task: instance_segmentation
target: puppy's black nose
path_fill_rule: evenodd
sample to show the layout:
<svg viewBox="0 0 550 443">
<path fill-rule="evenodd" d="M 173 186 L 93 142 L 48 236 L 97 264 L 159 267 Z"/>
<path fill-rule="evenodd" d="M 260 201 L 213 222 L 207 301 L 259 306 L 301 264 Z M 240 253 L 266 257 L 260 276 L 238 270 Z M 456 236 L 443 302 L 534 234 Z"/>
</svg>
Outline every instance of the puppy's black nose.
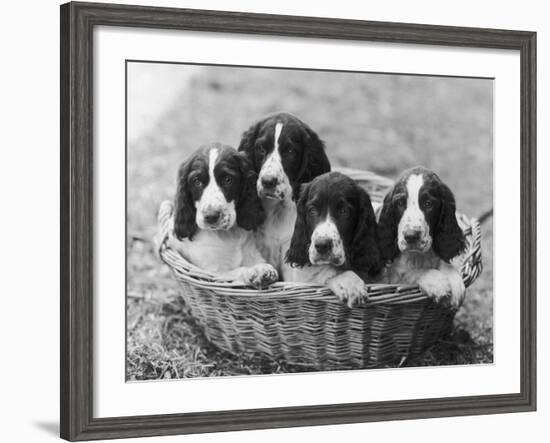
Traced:
<svg viewBox="0 0 550 443">
<path fill-rule="evenodd" d="M 332 240 L 329 238 L 322 238 L 324 239 L 319 239 L 315 241 L 315 247 L 316 251 L 320 254 L 325 254 L 331 250 L 332 246 Z"/>
<path fill-rule="evenodd" d="M 419 241 L 421 236 L 421 230 L 410 229 L 409 230 L 405 230 L 403 234 L 404 238 L 407 243 L 415 243 Z"/>
<path fill-rule="evenodd" d="M 221 214 L 219 210 L 212 210 L 207 212 L 203 214 L 204 221 L 208 224 L 214 224 L 219 221 Z"/>
<path fill-rule="evenodd" d="M 278 181 L 278 180 L 276 176 L 268 175 L 262 177 L 261 182 L 262 186 L 267 189 L 269 189 L 273 188 L 277 185 Z"/>
</svg>

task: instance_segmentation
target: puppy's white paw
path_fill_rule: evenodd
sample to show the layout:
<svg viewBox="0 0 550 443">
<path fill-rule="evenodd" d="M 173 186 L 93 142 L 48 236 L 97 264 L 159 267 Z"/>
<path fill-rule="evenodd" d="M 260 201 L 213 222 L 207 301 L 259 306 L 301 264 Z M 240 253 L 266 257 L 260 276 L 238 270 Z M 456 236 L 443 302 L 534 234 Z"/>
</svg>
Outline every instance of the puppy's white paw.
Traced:
<svg viewBox="0 0 550 443">
<path fill-rule="evenodd" d="M 451 286 L 448 279 L 445 274 L 438 270 L 433 269 L 426 272 L 418 279 L 417 283 L 421 290 L 428 296 L 437 302 L 450 303 L 451 293 Z"/>
<path fill-rule="evenodd" d="M 447 275 L 450 286 L 451 294 L 450 303 L 453 308 L 457 308 L 461 306 L 464 300 L 466 288 L 465 287 L 464 282 L 460 274 L 458 272 Z"/>
<path fill-rule="evenodd" d="M 272 265 L 263 263 L 265 264 L 258 264 L 246 269 L 243 278 L 246 284 L 253 286 L 259 289 L 266 287 L 272 283 L 276 282 L 278 279 L 278 273 Z"/>
<path fill-rule="evenodd" d="M 368 293 L 363 280 L 353 271 L 346 271 L 328 280 L 327 284 L 329 288 L 339 299 L 343 303 L 347 302 L 347 303 L 350 308 L 354 306 L 360 298 L 368 298 Z"/>
</svg>

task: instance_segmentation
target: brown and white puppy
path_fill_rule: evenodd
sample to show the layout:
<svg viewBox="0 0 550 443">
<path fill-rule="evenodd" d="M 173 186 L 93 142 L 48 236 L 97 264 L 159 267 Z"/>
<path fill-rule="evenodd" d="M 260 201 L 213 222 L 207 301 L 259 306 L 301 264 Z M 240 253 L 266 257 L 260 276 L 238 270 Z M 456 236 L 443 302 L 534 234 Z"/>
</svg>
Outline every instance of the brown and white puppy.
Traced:
<svg viewBox="0 0 550 443">
<path fill-rule="evenodd" d="M 330 172 L 317 177 L 310 183 L 303 186 L 297 206 L 297 217 L 290 247 L 286 255 L 286 261 L 291 265 L 294 272 L 290 279 L 294 281 L 326 284 L 342 300 L 352 305 L 357 298 L 366 296 L 365 281 L 369 279 L 369 275 L 377 275 L 380 269 L 380 256 L 377 243 L 377 230 L 375 216 L 368 193 L 360 187 L 350 178 L 338 172 Z"/>
<path fill-rule="evenodd" d="M 256 174 L 247 158 L 233 148 L 219 143 L 212 143 L 202 147 L 180 166 L 178 173 L 174 217 L 174 236 L 171 245 L 192 263 L 202 269 L 217 273 L 221 276 L 256 287 L 263 287 L 277 280 L 278 275 L 275 269 L 264 260 L 256 246 L 253 231 L 261 225 L 266 217 L 256 191 Z"/>
<path fill-rule="evenodd" d="M 457 222 L 455 211 L 455 199 L 452 192 L 434 172 L 422 167 L 415 167 L 404 172 L 391 190 L 386 196 L 379 217 L 378 229 L 380 250 L 383 259 L 392 262 L 387 270 L 387 282 L 392 283 L 418 284 L 423 292 L 437 300 L 442 299 L 454 306 L 458 306 L 462 303 L 465 293 L 465 287 L 459 271 L 450 261 L 460 254 L 466 245 L 463 233 Z"/>
<path fill-rule="evenodd" d="M 259 249 L 266 260 L 276 268 L 283 276 L 284 280 L 288 280 L 284 274 L 288 267 L 284 262 L 284 254 L 288 248 L 293 233 L 296 216 L 296 200 L 301 185 L 330 170 L 330 164 L 325 152 L 324 145 L 320 138 L 309 126 L 293 115 L 286 113 L 276 113 L 253 124 L 243 135 L 238 149 L 246 154 L 258 175 L 256 188 L 266 215 L 265 221 L 259 228 L 256 235 Z"/>
</svg>

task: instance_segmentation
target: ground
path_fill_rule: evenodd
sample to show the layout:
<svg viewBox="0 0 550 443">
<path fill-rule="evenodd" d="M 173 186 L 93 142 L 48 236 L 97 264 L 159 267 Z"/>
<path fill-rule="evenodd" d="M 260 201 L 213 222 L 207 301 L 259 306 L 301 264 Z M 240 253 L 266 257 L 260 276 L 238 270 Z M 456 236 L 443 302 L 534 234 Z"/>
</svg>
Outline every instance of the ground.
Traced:
<svg viewBox="0 0 550 443">
<path fill-rule="evenodd" d="M 184 85 L 175 87 L 167 106 L 162 107 L 144 129 L 129 127 L 129 133 L 139 133 L 138 137 L 128 137 L 128 201 L 127 222 L 128 240 L 127 305 L 127 374 L 129 380 L 225 375 L 291 372 L 299 369 L 258 358 L 241 358 L 219 351 L 205 340 L 199 327 L 187 313 L 179 294 L 179 288 L 166 266 L 157 257 L 153 241 L 156 230 L 156 213 L 162 200 L 173 198 L 177 165 L 203 143 L 218 141 L 237 146 L 241 133 L 263 114 L 283 110 L 296 114 L 313 127 L 325 141 L 332 164 L 370 170 L 394 179 L 404 169 L 416 165 L 424 165 L 436 171 L 455 193 L 458 211 L 477 217 L 491 208 L 493 195 L 492 108 L 493 93 L 492 80 L 370 74 L 335 73 L 215 67 L 195 68 Z M 469 289 L 465 303 L 457 315 L 453 333 L 408 365 L 443 365 L 493 362 L 493 228 L 490 216 L 482 226 L 483 273 Z M 143 65 L 134 65 L 129 70 L 148 69 Z M 186 69 L 184 65 L 172 69 Z"/>
</svg>

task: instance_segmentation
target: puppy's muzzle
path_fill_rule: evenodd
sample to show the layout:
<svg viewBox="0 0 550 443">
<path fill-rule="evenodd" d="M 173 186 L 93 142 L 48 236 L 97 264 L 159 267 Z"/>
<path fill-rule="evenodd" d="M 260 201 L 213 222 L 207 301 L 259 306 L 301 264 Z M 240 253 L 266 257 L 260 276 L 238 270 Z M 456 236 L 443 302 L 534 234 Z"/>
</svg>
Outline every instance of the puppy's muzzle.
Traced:
<svg viewBox="0 0 550 443">
<path fill-rule="evenodd" d="M 325 236 L 319 236 L 313 239 L 309 249 L 309 258 L 312 265 L 320 265 L 327 264 L 337 266 L 341 266 L 345 260 L 341 246 L 338 246 L 332 238 Z"/>
<path fill-rule="evenodd" d="M 264 197 L 269 199 L 282 200 L 284 199 L 287 193 L 285 189 L 284 183 L 276 175 L 268 174 L 263 174 L 258 181 L 257 190 L 260 197 Z"/>
<path fill-rule="evenodd" d="M 279 182 L 276 176 L 272 175 L 266 175 L 261 178 L 261 184 L 265 191 L 266 190 L 273 190 L 279 183 Z"/>
<path fill-rule="evenodd" d="M 419 242 L 422 236 L 422 231 L 418 229 L 408 229 L 404 231 L 403 236 L 408 245 L 414 246 L 415 245 Z"/>
<path fill-rule="evenodd" d="M 323 256 L 327 255 L 328 253 L 332 251 L 333 245 L 333 241 L 329 238 L 321 238 L 315 240 L 314 245 L 315 249 L 318 255 Z"/>
<path fill-rule="evenodd" d="M 405 226 L 399 241 L 399 249 L 402 251 L 416 251 L 425 252 L 431 245 L 431 240 L 426 229 L 416 226 Z"/>
<path fill-rule="evenodd" d="M 197 221 L 197 223 L 202 229 L 217 230 L 226 230 L 230 228 L 232 223 L 232 218 L 230 212 L 229 212 L 223 208 L 210 206 L 200 211 L 200 216 Z"/>
<path fill-rule="evenodd" d="M 221 218 L 221 211 L 217 209 L 210 209 L 212 210 L 205 211 L 203 214 L 203 218 L 206 224 L 210 226 L 216 226 L 219 222 Z"/>
</svg>

